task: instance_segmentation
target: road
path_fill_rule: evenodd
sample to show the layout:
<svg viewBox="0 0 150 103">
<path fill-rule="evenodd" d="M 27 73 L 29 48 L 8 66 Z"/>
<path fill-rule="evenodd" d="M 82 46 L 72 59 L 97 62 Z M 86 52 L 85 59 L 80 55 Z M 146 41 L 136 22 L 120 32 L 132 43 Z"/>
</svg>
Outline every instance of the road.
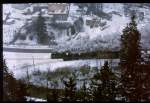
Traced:
<svg viewBox="0 0 150 103">
<path fill-rule="evenodd" d="M 33 48 L 29 49 L 17 48 L 11 48 L 3 47 L 3 51 L 10 52 L 16 52 L 29 53 L 51 53 L 52 51 L 52 49 L 31 49 Z"/>
</svg>

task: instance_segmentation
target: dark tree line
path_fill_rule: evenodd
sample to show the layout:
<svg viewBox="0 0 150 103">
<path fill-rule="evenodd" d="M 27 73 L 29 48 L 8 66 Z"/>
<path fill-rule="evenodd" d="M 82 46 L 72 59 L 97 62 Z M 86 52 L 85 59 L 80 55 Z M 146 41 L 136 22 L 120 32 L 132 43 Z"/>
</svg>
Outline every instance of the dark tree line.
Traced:
<svg viewBox="0 0 150 103">
<path fill-rule="evenodd" d="M 7 102 L 10 101 L 15 101 L 13 102 L 18 101 L 26 101 L 25 95 L 26 96 L 28 95 L 26 89 L 26 85 L 22 82 L 24 81 L 18 80 L 16 80 L 13 75 L 13 74 L 8 71 L 8 67 L 6 66 L 5 59 L 3 62 L 3 101 Z"/>
<path fill-rule="evenodd" d="M 62 59 L 67 60 L 82 59 L 90 59 L 94 58 L 99 59 L 104 58 L 108 59 L 106 58 L 119 58 L 119 51 L 95 51 L 91 52 L 79 53 L 75 53 L 67 52 L 68 51 L 60 53 L 55 52 L 57 53 L 52 53 L 52 58 L 55 58 L 53 59 L 58 58 L 64 58 Z"/>
<path fill-rule="evenodd" d="M 70 101 L 99 101 L 103 102 L 112 101 L 116 101 L 117 94 L 120 94 L 119 89 L 119 88 L 115 86 L 117 86 L 117 82 L 118 78 L 111 70 L 107 61 L 105 63 L 98 72 L 96 72 L 94 76 L 90 79 L 91 84 L 89 85 L 92 87 L 87 87 L 88 81 L 84 80 L 83 83 L 82 87 L 78 90 L 77 87 L 77 79 L 75 74 L 74 73 L 66 78 L 65 77 L 62 81 L 65 87 L 64 87 L 62 95 L 61 93 L 59 93 L 58 89 L 54 88 L 56 89 L 52 91 L 48 98 L 49 98 L 48 101 L 64 101 L 64 102 L 68 101 L 72 102 Z M 56 91 L 58 92 L 55 92 Z"/>
</svg>

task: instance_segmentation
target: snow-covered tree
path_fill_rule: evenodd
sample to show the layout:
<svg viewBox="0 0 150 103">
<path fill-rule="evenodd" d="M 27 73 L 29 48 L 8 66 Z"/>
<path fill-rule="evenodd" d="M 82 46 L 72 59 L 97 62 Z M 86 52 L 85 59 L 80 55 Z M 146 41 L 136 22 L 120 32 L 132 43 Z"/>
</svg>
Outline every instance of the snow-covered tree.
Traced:
<svg viewBox="0 0 150 103">
<path fill-rule="evenodd" d="M 43 45 L 48 44 L 49 44 L 49 39 L 50 39 L 47 32 L 47 28 L 45 22 L 45 18 L 41 16 L 43 15 L 40 13 L 39 14 L 39 15 L 36 21 L 34 27 L 35 25 L 34 29 L 35 27 L 35 31 L 37 35 L 37 40 L 39 44 L 45 44 Z"/>
<path fill-rule="evenodd" d="M 73 28 L 75 31 L 75 33 L 78 33 L 82 31 L 84 22 L 82 17 L 78 17 L 80 18 L 78 19 L 74 22 L 74 28 Z"/>
</svg>

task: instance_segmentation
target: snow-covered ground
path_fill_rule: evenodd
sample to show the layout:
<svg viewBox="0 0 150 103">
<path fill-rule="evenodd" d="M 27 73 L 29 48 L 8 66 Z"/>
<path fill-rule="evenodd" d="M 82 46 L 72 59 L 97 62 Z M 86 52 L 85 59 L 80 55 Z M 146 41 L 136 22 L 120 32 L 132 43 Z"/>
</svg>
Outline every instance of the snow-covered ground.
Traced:
<svg viewBox="0 0 150 103">
<path fill-rule="evenodd" d="M 40 102 L 45 102 L 48 101 L 40 98 L 38 98 L 26 96 L 27 101 Z"/>
<path fill-rule="evenodd" d="M 10 18 L 11 19 L 14 20 L 14 23 L 10 24 L 12 25 L 7 25 L 3 24 L 3 42 L 6 43 L 10 42 L 18 29 L 22 27 L 25 23 L 26 18 L 25 20 L 23 13 L 22 15 L 21 12 L 18 10 L 11 7 L 11 4 L 5 4 L 7 5 L 3 5 L 3 20 L 5 20 L 6 16 L 10 13 L 9 19 L 7 20 L 8 22 Z"/>
<path fill-rule="evenodd" d="M 33 65 L 35 64 L 36 65 L 43 63 L 47 63 L 59 61 L 62 61 L 62 59 L 53 59 L 52 61 L 51 57 L 51 53 L 25 53 L 17 52 L 19 53 L 13 52 L 5 52 L 4 50 L 3 54 L 5 61 L 6 59 L 7 65 L 10 69 L 16 67 L 14 68 L 19 68 L 26 64 Z"/>
<path fill-rule="evenodd" d="M 24 49 L 53 49 L 51 48 L 50 47 L 50 46 L 36 45 L 10 45 L 4 44 L 3 47 L 6 48 L 11 48 Z"/>
<path fill-rule="evenodd" d="M 58 68 L 67 67 L 80 67 L 86 65 L 90 66 L 91 67 L 96 67 L 100 68 L 104 63 L 107 60 L 110 62 L 114 62 L 111 64 L 117 65 L 117 64 L 119 61 L 119 59 L 115 59 L 111 60 L 111 59 L 98 59 L 76 60 L 68 61 L 64 61 L 61 59 L 52 59 L 50 58 L 50 54 L 44 53 L 16 53 L 4 52 L 3 54 L 6 61 L 7 65 L 9 69 L 9 70 L 13 72 L 15 77 L 18 78 L 25 77 L 28 69 L 29 74 L 31 74 L 35 71 L 38 70 L 42 71 L 46 71 L 50 70 L 52 71 Z"/>
</svg>

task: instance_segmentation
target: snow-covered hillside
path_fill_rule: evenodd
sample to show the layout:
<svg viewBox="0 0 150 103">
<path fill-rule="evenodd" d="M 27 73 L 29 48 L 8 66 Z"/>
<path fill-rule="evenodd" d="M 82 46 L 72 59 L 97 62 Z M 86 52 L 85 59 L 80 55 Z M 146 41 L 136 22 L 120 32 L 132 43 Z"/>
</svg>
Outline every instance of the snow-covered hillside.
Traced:
<svg viewBox="0 0 150 103">
<path fill-rule="evenodd" d="M 48 25 L 48 30 L 49 34 L 54 33 L 56 38 L 55 39 L 58 45 L 54 48 L 58 51 L 62 51 L 69 50 L 74 51 L 104 49 L 106 48 L 115 49 L 119 47 L 119 42 L 120 36 L 122 33 L 123 28 L 130 22 L 130 15 L 133 11 L 136 12 L 138 28 L 142 35 L 142 46 L 145 48 L 149 48 L 150 42 L 150 28 L 149 30 L 150 22 L 150 7 L 146 5 L 138 6 L 141 4 L 136 4 L 128 5 L 130 4 L 109 3 L 103 3 L 102 5 L 102 9 L 100 10 L 104 11 L 101 13 L 97 12 L 101 15 L 100 16 L 90 13 L 89 14 L 85 13 L 89 8 L 88 6 L 83 6 L 83 8 L 79 8 L 78 4 L 72 3 L 69 6 L 69 12 L 68 16 L 66 20 L 58 20 L 59 24 L 61 23 L 63 25 L 67 27 L 62 29 L 61 30 Z M 13 38 L 13 36 L 17 30 L 25 25 L 26 22 L 32 21 L 32 19 L 37 12 L 36 12 L 32 14 L 25 14 L 27 15 L 23 14 L 29 10 L 27 9 L 33 9 L 33 4 L 28 5 L 19 4 L 21 8 L 21 5 L 23 5 L 24 9 L 22 8 L 17 9 L 19 6 L 17 8 L 13 6 L 15 4 L 4 4 L 3 7 L 3 39 L 4 43 L 6 43 L 10 42 Z M 66 23 L 70 25 L 75 25 L 75 21 L 80 17 L 84 18 L 83 19 L 83 25 L 81 29 L 82 30 L 74 29 L 78 31 L 77 33 L 71 34 L 70 29 L 71 28 L 66 26 Z M 18 40 L 17 43 L 24 42 L 28 43 L 29 44 L 36 44 L 36 39 L 31 42 L 26 40 L 22 41 Z M 47 11 L 46 13 L 42 15 L 48 15 Z"/>
</svg>

